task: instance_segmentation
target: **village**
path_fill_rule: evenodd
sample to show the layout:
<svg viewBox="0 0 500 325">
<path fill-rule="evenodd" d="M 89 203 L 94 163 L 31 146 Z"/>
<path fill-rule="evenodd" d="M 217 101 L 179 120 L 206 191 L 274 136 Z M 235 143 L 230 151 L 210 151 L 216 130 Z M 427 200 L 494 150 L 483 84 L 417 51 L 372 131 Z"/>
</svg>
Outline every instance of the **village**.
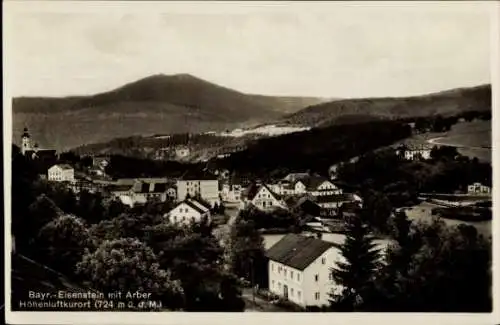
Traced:
<svg viewBox="0 0 500 325">
<path fill-rule="evenodd" d="M 30 159 L 43 161 L 49 167 L 40 177 L 52 183 L 63 184 L 76 193 L 82 192 L 99 193 L 107 200 L 116 200 L 128 207 L 140 206 L 152 201 L 159 202 L 173 201 L 173 208 L 164 214 L 165 221 L 172 224 L 191 224 L 205 220 L 216 225 L 214 232 L 223 245 L 227 245 L 231 227 L 242 210 L 254 210 L 264 215 L 285 214 L 300 216 L 300 225 L 293 229 L 287 226 L 261 228 L 268 260 L 268 288 L 264 293 L 253 285 L 243 291 L 243 296 L 256 311 L 264 305 L 272 306 L 273 301 L 283 299 L 302 307 L 311 306 L 321 307 L 327 305 L 332 290 L 339 289 L 331 275 L 331 266 L 342 259 L 339 248 L 345 239 L 343 226 L 345 218 L 363 207 L 363 200 L 359 192 L 345 190 L 336 183 L 336 166 L 332 166 L 324 175 L 307 172 L 291 173 L 282 178 L 265 182 L 259 179 L 238 179 L 228 170 L 201 170 L 197 172 L 185 172 L 180 178 L 129 178 L 113 179 L 106 174 L 106 168 L 110 162 L 108 156 L 92 156 L 92 166 L 82 171 L 67 163 L 59 163 L 55 150 L 38 148 L 26 128 L 21 140 L 21 154 Z M 465 207 L 491 201 L 491 187 L 475 181 L 461 193 L 420 193 L 420 197 L 429 208 L 429 220 L 433 209 L 441 207 Z M 423 146 L 412 147 L 402 146 L 395 149 L 396 154 L 407 160 L 431 160 L 431 148 Z M 382 251 L 391 243 L 391 239 L 381 236 L 375 241 Z M 404 211 L 411 215 L 413 207 L 398 208 L 393 212 Z M 188 154 L 181 151 L 180 156 Z M 425 210 L 418 207 L 420 212 Z"/>
</svg>

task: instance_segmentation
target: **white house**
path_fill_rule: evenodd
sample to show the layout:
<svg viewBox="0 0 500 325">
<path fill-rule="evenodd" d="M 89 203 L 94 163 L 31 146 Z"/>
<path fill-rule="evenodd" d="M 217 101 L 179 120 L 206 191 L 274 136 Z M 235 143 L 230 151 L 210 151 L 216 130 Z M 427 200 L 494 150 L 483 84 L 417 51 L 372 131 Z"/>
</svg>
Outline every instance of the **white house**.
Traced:
<svg viewBox="0 0 500 325">
<path fill-rule="evenodd" d="M 397 149 L 397 154 L 403 157 L 404 159 L 409 160 L 414 160 L 421 159 L 426 160 L 431 159 L 431 148 L 428 146 L 423 145 L 419 146 L 414 146 L 404 145 Z"/>
<path fill-rule="evenodd" d="M 327 195 L 317 196 L 315 203 L 322 208 L 327 209 L 333 209 L 340 208 L 343 204 L 348 203 L 358 203 L 360 206 L 362 203 L 362 199 L 358 195 L 354 194 L 346 193 L 341 194 Z"/>
<path fill-rule="evenodd" d="M 177 200 L 184 200 L 188 194 L 191 197 L 201 196 L 200 197 L 208 202 L 213 206 L 217 203 L 220 204 L 219 189 L 219 182 L 216 176 L 209 173 L 205 171 L 199 173 L 191 172 L 185 173 L 177 182 Z"/>
<path fill-rule="evenodd" d="M 344 260 L 337 244 L 327 242 L 317 238 L 304 236 L 295 234 L 288 234 L 275 244 L 267 251 L 266 255 L 269 259 L 268 269 L 269 279 L 269 291 L 304 307 L 309 306 L 319 306 L 328 305 L 331 292 L 341 290 L 341 286 L 336 284 L 331 275 L 331 269 L 338 262 Z"/>
<path fill-rule="evenodd" d="M 491 187 L 487 186 L 484 185 L 478 182 L 477 182 L 468 186 L 468 194 L 475 195 L 491 195 Z"/>
<path fill-rule="evenodd" d="M 337 187 L 330 181 L 326 178 L 321 176 L 316 175 L 312 175 L 305 178 L 299 179 L 295 184 L 295 191 L 297 194 L 306 193 L 312 194 L 313 196 L 336 195 L 341 194 L 342 190 Z"/>
<path fill-rule="evenodd" d="M 73 167 L 67 164 L 58 164 L 53 166 L 48 169 L 48 181 L 67 182 L 74 182 L 75 180 Z"/>
<path fill-rule="evenodd" d="M 123 204 L 131 206 L 138 204 L 145 204 L 150 199 L 156 199 L 164 203 L 172 193 L 169 191 L 168 184 L 164 182 L 157 182 L 153 179 L 147 181 L 147 179 L 135 179 L 133 185 L 123 181 L 120 183 L 114 184 L 109 187 L 109 191 L 111 192 L 112 196 L 118 198 Z"/>
<path fill-rule="evenodd" d="M 273 191 L 266 185 L 262 185 L 253 196 L 248 197 L 248 201 L 253 205 L 259 209 L 265 211 L 272 210 L 278 208 L 282 208 L 286 210 L 287 206 L 282 197 L 278 194 Z"/>
<path fill-rule="evenodd" d="M 342 190 L 333 184 L 331 181 L 324 177 L 317 175 L 311 175 L 307 173 L 294 173 L 288 175 L 276 184 L 268 184 L 269 188 L 276 193 L 282 195 L 299 195 L 308 193 L 315 196 L 341 194 Z"/>
<path fill-rule="evenodd" d="M 175 149 L 175 153 L 177 158 L 182 159 L 188 157 L 190 153 L 190 151 L 189 147 L 185 146 L 180 146 Z"/>
<path fill-rule="evenodd" d="M 188 199 L 179 203 L 178 205 L 165 215 L 171 223 L 182 223 L 199 222 L 206 218 L 210 223 L 210 209 L 199 201 L 192 199 Z"/>
<path fill-rule="evenodd" d="M 242 189 L 241 185 L 237 184 L 231 184 L 225 183 L 227 184 L 222 184 L 222 187 L 220 191 L 220 196 L 223 202 L 233 203 L 237 203 L 241 201 L 242 195 Z"/>
</svg>

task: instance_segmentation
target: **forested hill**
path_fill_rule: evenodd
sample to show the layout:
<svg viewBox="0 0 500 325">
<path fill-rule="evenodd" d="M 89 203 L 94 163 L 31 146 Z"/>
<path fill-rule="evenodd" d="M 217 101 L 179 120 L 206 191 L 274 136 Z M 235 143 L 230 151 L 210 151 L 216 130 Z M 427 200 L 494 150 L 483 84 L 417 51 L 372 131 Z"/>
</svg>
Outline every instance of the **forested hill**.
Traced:
<svg viewBox="0 0 500 325">
<path fill-rule="evenodd" d="M 60 150 L 78 146 L 84 144 L 108 141 L 114 138 L 141 135 L 193 132 L 199 132 L 230 129 L 263 123 L 297 111 L 307 106 L 327 101 L 327 99 L 304 97 L 280 97 L 253 95 L 247 94 L 215 84 L 187 74 L 167 75 L 159 75 L 151 76 L 125 85 L 114 90 L 94 95 L 59 98 L 31 97 L 13 98 L 13 130 L 14 142 L 18 142 L 24 127 L 28 127 L 34 138 L 44 147 L 50 146 Z"/>
<path fill-rule="evenodd" d="M 426 95 L 396 98 L 389 98 L 343 99 L 310 106 L 283 118 L 282 122 L 286 124 L 316 126 L 336 124 L 351 124 L 373 120 L 429 116 L 440 115 L 444 116 L 455 115 L 468 111 L 491 111 L 491 85 L 482 85 L 476 87 L 455 89 Z"/>
<path fill-rule="evenodd" d="M 402 121 L 374 121 L 351 125 L 337 125 L 321 128 L 316 128 L 309 131 L 284 135 L 277 137 L 260 139 L 243 151 L 235 153 L 229 157 L 218 162 L 222 167 L 264 177 L 271 176 L 277 174 L 281 175 L 289 172 L 309 170 L 325 174 L 332 164 L 343 161 L 411 136 L 412 131 L 410 126 Z"/>
</svg>

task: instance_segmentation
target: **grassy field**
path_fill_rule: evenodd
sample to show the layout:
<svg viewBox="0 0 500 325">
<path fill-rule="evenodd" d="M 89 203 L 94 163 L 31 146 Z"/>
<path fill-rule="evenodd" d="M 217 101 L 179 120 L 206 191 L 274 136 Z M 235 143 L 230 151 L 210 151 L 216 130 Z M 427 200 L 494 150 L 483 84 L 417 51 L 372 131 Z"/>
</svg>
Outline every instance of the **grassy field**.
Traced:
<svg viewBox="0 0 500 325">
<path fill-rule="evenodd" d="M 453 126 L 450 131 L 441 133 L 432 133 L 418 134 L 395 144 L 391 147 L 396 147 L 403 143 L 409 145 L 427 145 L 431 146 L 435 144 L 439 144 L 452 146 L 456 146 L 459 153 L 470 158 L 477 157 L 480 161 L 491 162 L 492 157 L 491 156 L 492 153 L 491 148 L 492 144 L 491 133 L 492 126 L 491 121 L 476 120 L 471 122 L 460 122 Z"/>
<path fill-rule="evenodd" d="M 428 202 L 424 202 L 418 205 L 407 209 L 406 213 L 409 219 L 418 222 L 423 222 L 427 223 L 432 221 L 435 218 L 439 218 L 439 217 L 432 215 L 432 209 L 440 206 Z M 486 237 L 491 236 L 492 232 L 492 225 L 491 221 L 485 221 L 469 222 L 450 219 L 444 218 L 440 218 L 443 221 L 449 226 L 456 226 L 460 224 L 465 224 L 474 226 L 478 231 L 481 234 Z"/>
</svg>

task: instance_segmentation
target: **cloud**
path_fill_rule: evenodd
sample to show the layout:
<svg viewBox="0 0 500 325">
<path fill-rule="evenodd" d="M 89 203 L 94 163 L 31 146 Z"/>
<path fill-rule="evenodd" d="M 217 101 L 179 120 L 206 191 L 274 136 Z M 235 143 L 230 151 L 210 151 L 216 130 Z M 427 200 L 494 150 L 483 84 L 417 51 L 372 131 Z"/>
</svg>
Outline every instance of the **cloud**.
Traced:
<svg viewBox="0 0 500 325">
<path fill-rule="evenodd" d="M 330 5 L 303 7 L 297 5 L 265 7 L 255 5 L 247 11 L 240 8 L 228 14 L 214 5 L 209 13 L 179 13 L 159 5 L 151 10 L 137 10 L 132 6 L 126 13 L 116 10 L 88 12 L 84 11 L 19 13 L 6 27 L 10 36 L 9 54 L 16 76 L 12 82 L 12 89 L 16 95 L 62 95 L 94 93 L 110 89 L 154 73 L 190 73 L 217 83 L 246 92 L 272 94 L 352 97 L 398 95 L 429 92 L 449 88 L 489 82 L 489 7 L 481 4 L 399 4 L 372 5 L 366 2 L 361 5 L 336 3 Z"/>
</svg>

